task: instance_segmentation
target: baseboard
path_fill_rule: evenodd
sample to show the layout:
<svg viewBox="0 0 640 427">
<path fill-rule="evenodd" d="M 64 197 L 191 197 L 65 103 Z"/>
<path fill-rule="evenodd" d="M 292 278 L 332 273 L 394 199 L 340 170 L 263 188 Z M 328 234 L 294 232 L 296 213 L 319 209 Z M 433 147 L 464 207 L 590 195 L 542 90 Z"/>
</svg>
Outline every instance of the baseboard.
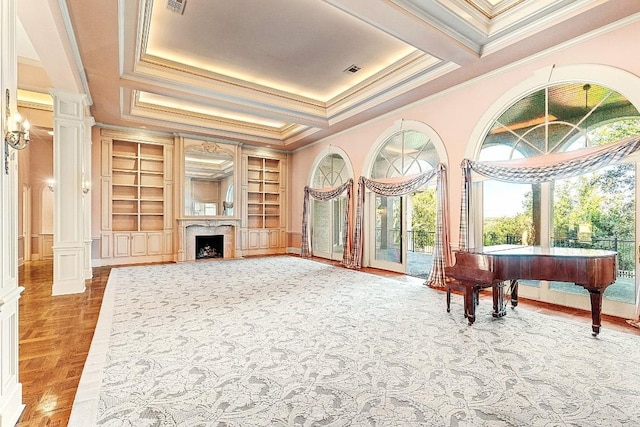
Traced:
<svg viewBox="0 0 640 427">
<path fill-rule="evenodd" d="M 22 402 L 22 383 L 17 383 L 2 400 L 0 411 L 0 427 L 14 427 L 17 423 L 25 407 L 25 406 Z"/>
</svg>

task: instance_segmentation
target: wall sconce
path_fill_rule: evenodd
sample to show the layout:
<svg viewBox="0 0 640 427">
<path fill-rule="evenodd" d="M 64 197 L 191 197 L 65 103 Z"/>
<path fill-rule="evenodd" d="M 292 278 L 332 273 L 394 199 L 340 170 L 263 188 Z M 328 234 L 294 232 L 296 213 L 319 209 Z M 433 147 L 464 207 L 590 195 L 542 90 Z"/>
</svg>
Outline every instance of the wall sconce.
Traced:
<svg viewBox="0 0 640 427">
<path fill-rule="evenodd" d="M 50 190 L 48 191 L 54 192 L 54 180 L 52 179 L 48 179 L 47 182 L 47 188 Z"/>
<path fill-rule="evenodd" d="M 16 113 L 12 118 L 10 106 L 10 93 L 9 89 L 6 89 L 5 120 L 4 136 L 5 150 L 5 173 L 9 175 L 9 146 L 17 150 L 21 150 L 27 147 L 30 135 L 29 132 L 30 125 L 28 120 L 23 120 L 21 116 Z M 10 125 L 11 121 L 13 125 Z"/>
</svg>

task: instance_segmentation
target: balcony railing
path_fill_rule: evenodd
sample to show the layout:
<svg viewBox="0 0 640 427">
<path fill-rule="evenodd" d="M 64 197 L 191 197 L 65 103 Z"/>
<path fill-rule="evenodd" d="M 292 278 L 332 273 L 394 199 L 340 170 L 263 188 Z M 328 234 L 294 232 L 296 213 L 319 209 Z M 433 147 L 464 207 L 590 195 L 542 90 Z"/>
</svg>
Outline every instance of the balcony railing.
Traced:
<svg viewBox="0 0 640 427">
<path fill-rule="evenodd" d="M 556 247 L 567 247 L 588 248 L 610 250 L 618 252 L 618 270 L 617 277 L 624 277 L 631 278 L 635 277 L 635 242 L 630 239 L 620 239 L 617 237 L 609 238 L 593 238 L 588 242 L 581 241 L 575 238 L 552 239 L 552 245 Z"/>
<path fill-rule="evenodd" d="M 635 278 L 635 242 L 631 239 L 623 239 L 616 237 L 609 238 L 592 238 L 589 242 L 581 241 L 576 238 L 556 238 L 551 240 L 551 245 L 555 247 L 565 247 L 588 248 L 611 250 L 618 252 L 618 268 L 617 277 L 622 278 Z M 411 252 L 419 252 L 429 254 L 433 254 L 435 242 L 435 231 L 430 231 L 417 229 L 407 231 L 407 249 Z M 515 235 L 508 235 L 503 238 L 485 235 L 484 240 L 484 245 L 507 244 L 522 244 L 522 240 L 521 236 Z M 400 230 L 396 228 L 387 230 L 387 247 L 399 247 L 400 243 Z M 380 228 L 376 229 L 378 241 L 380 243 L 381 230 Z"/>
<path fill-rule="evenodd" d="M 551 246 L 558 247 L 588 248 L 610 250 L 618 252 L 618 268 L 617 277 L 622 278 L 635 278 L 635 242 L 630 239 L 622 239 L 614 236 L 609 238 L 591 238 L 590 241 L 582 241 L 577 238 L 551 238 Z M 503 239 L 496 238 L 496 236 L 484 235 L 484 245 L 507 244 L 522 244 L 521 236 L 513 235 L 508 235 Z"/>
</svg>

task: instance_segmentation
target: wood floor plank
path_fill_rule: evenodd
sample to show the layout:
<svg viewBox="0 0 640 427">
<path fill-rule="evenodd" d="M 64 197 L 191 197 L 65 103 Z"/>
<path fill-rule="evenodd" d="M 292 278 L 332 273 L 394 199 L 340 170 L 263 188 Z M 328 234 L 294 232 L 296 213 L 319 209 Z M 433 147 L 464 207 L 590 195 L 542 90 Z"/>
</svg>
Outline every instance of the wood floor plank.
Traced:
<svg viewBox="0 0 640 427">
<path fill-rule="evenodd" d="M 86 282 L 86 291 L 82 294 L 51 297 L 53 270 L 51 261 L 33 261 L 21 266 L 19 272 L 19 282 L 25 289 L 19 303 L 19 334 L 20 338 L 19 357 L 19 373 L 23 388 L 23 401 L 26 406 L 17 426 L 22 427 L 32 426 L 63 427 L 67 425 L 79 381 L 88 352 L 99 313 L 110 267 L 93 268 L 93 279 Z"/>
</svg>

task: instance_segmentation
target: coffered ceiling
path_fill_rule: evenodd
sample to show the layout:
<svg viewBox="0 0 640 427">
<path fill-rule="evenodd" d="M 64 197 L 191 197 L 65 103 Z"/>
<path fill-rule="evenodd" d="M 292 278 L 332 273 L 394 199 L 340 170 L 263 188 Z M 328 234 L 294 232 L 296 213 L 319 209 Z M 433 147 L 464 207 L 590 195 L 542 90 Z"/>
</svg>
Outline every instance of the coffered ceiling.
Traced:
<svg viewBox="0 0 640 427">
<path fill-rule="evenodd" d="M 640 2 L 621 0 L 404 0 L 131 0 L 107 1 L 59 0 L 61 11 L 50 10 L 51 19 L 71 35 L 65 43 L 65 55 L 76 69 L 75 81 L 89 93 L 91 113 L 98 123 L 111 126 L 139 128 L 236 141 L 291 150 L 445 89 L 595 29 L 640 12 Z M 31 92 L 46 92 L 47 86 L 57 87 L 49 37 L 37 36 L 42 31 L 28 12 L 47 0 L 22 0 L 19 15 L 27 42 L 21 42 L 19 86 Z M 48 78 L 34 78 L 40 68 Z"/>
</svg>

